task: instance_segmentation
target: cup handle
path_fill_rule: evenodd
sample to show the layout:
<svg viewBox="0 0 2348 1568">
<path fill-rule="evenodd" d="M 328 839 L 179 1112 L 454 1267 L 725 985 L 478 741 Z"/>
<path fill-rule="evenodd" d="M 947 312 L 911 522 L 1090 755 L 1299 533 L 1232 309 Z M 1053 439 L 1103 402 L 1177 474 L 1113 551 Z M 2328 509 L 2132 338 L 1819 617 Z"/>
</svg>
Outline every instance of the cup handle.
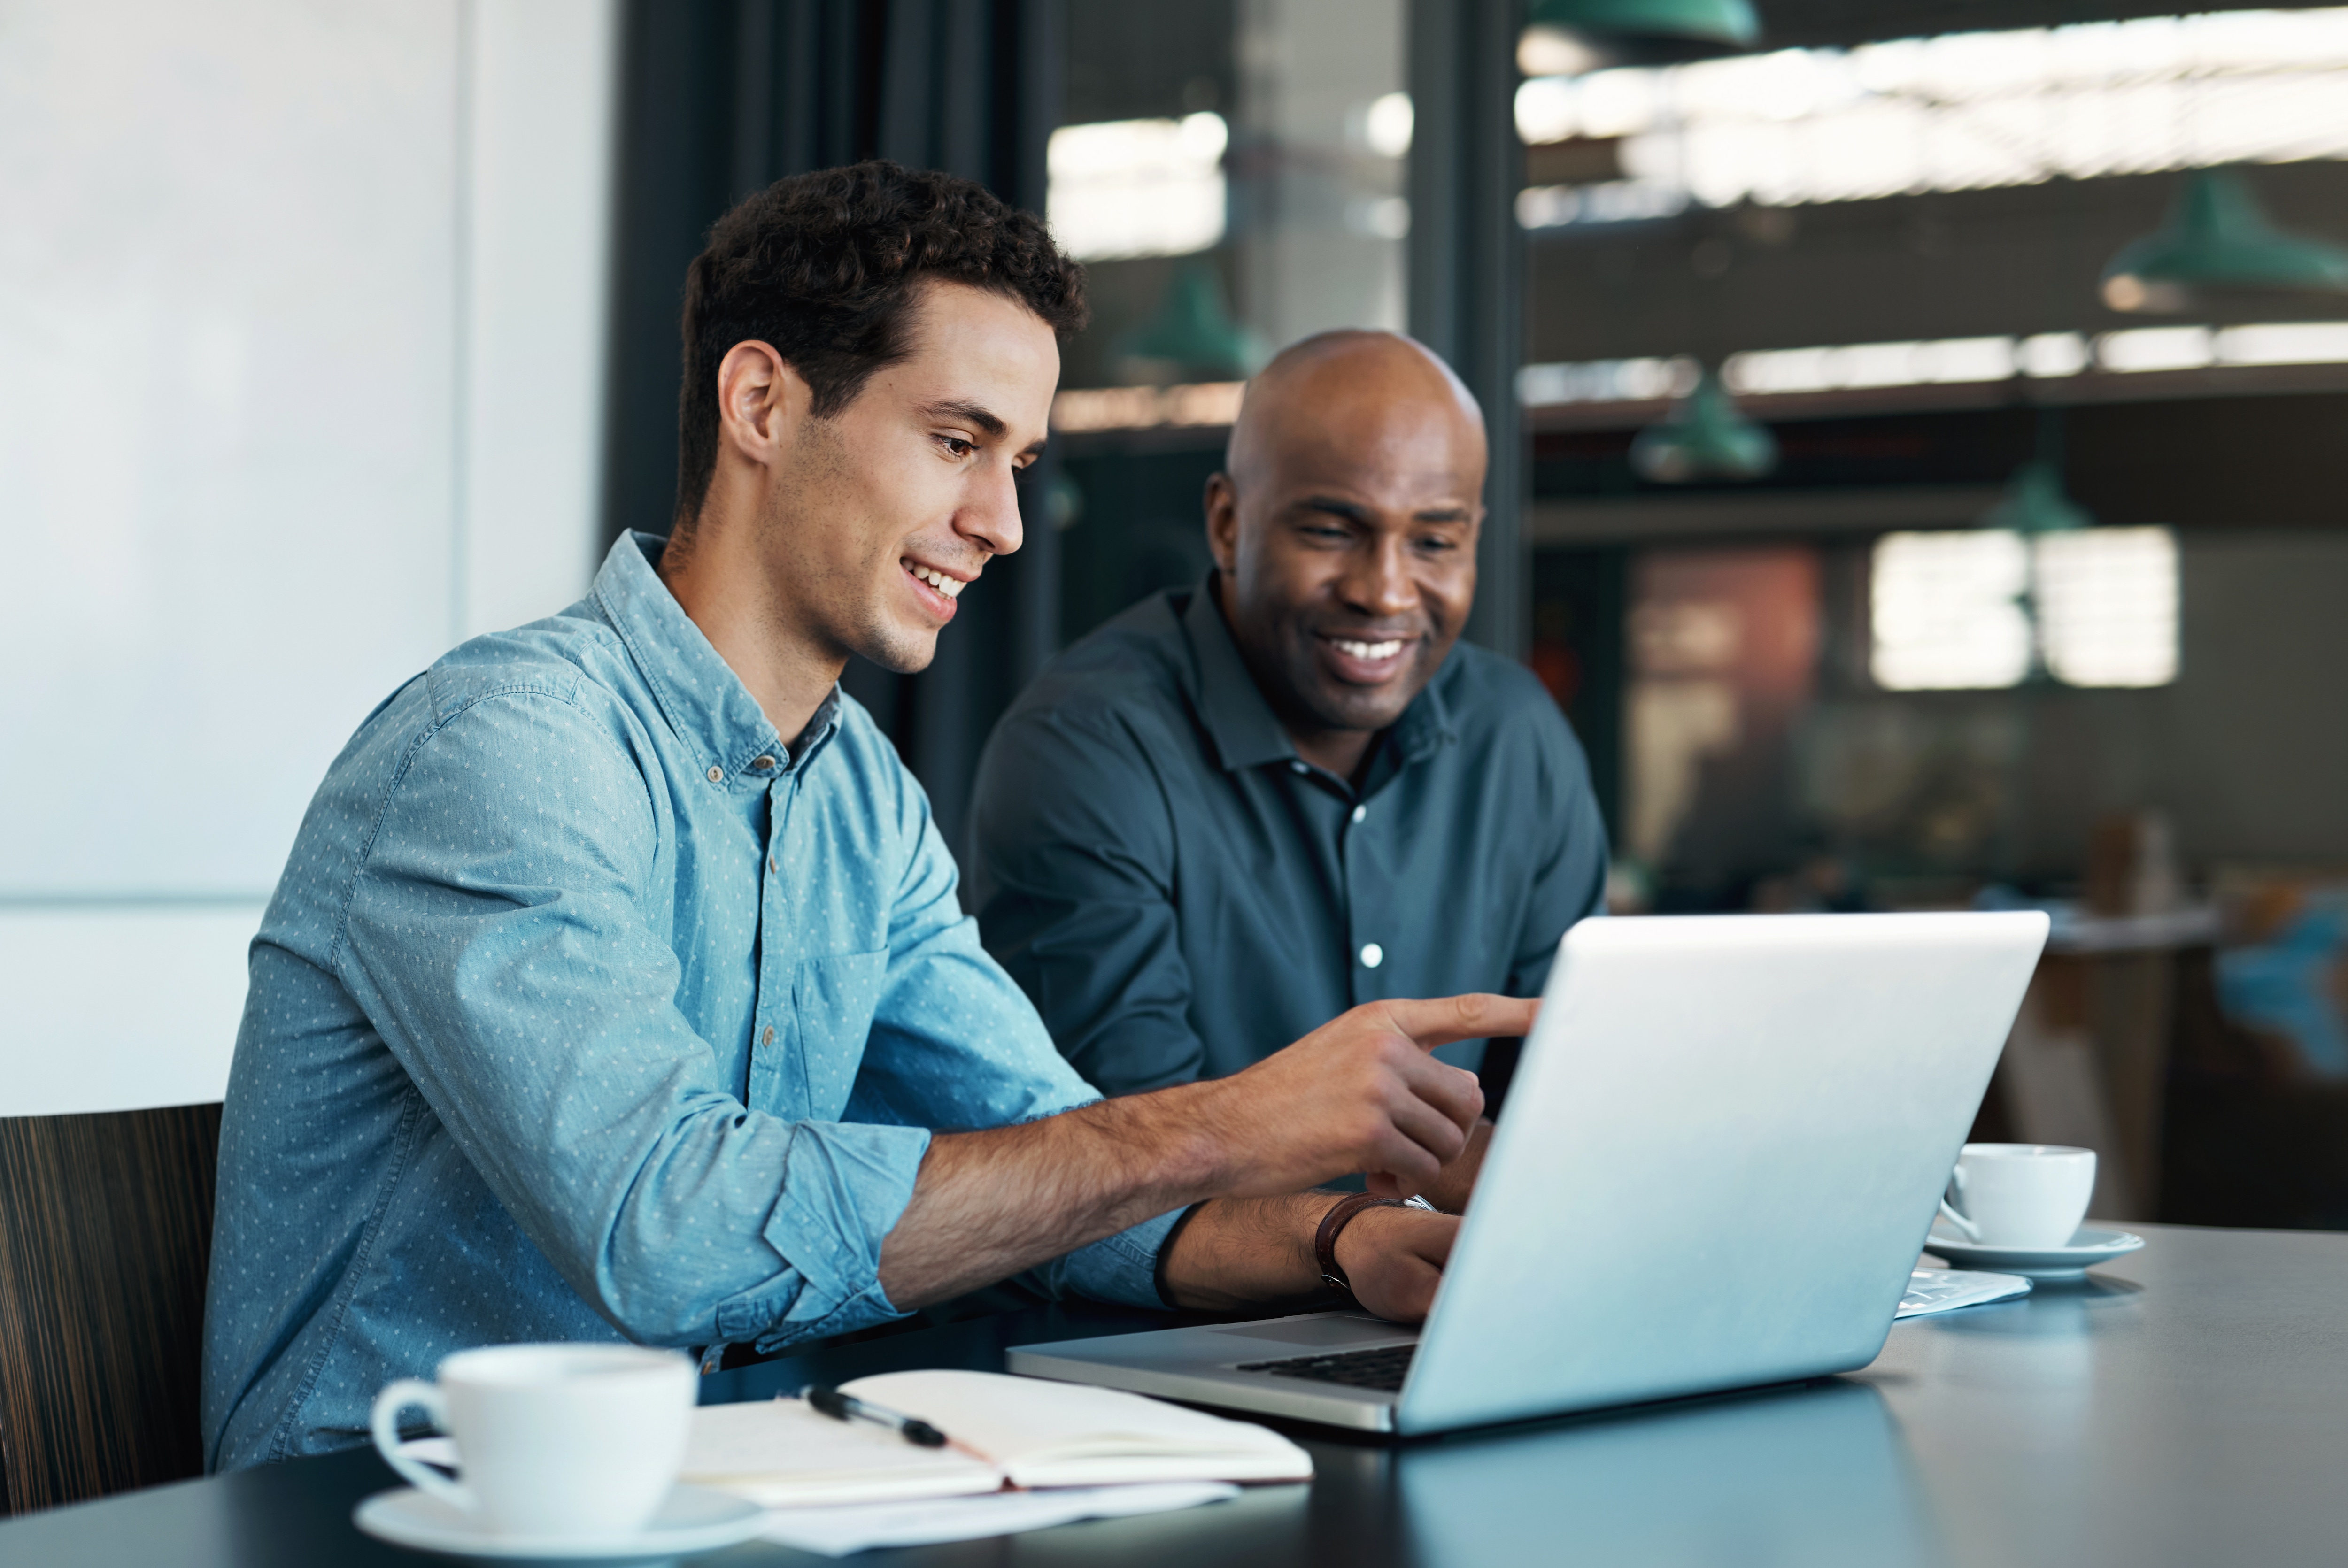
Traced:
<svg viewBox="0 0 2348 1568">
<path fill-rule="evenodd" d="M 1968 1241 L 1978 1244 L 1982 1237 L 1977 1225 L 1951 1204 L 1946 1189 L 1939 1203 L 1939 1213 L 1952 1223 Z M 1960 1166 L 1952 1169 L 1949 1185 L 1962 1197 L 1965 1183 L 1963 1168 Z"/>
<path fill-rule="evenodd" d="M 474 1511 L 474 1498 L 467 1489 L 405 1451 L 396 1429 L 396 1417 L 410 1406 L 424 1409 L 436 1426 L 446 1428 L 446 1414 L 444 1398 L 436 1385 L 415 1378 L 401 1378 L 387 1385 L 376 1395 L 369 1422 L 374 1444 L 386 1463 L 417 1489 L 444 1500 L 469 1515 Z"/>
</svg>

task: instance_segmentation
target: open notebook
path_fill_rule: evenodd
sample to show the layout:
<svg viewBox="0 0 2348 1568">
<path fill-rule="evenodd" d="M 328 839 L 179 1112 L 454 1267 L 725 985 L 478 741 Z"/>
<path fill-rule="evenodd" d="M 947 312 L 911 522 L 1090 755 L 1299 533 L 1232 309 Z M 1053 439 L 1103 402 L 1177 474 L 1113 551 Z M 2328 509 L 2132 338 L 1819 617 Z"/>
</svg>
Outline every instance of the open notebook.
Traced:
<svg viewBox="0 0 2348 1568">
<path fill-rule="evenodd" d="M 947 1450 L 921 1449 L 882 1427 L 825 1417 L 795 1398 L 696 1409 L 682 1480 L 727 1491 L 772 1508 L 963 1495 L 998 1490 L 1186 1481 L 1292 1481 L 1311 1478 L 1312 1460 L 1300 1447 L 1267 1429 L 1107 1389 L 957 1369 L 881 1374 L 842 1385 L 849 1395 L 929 1421 L 951 1439 Z"/>
</svg>

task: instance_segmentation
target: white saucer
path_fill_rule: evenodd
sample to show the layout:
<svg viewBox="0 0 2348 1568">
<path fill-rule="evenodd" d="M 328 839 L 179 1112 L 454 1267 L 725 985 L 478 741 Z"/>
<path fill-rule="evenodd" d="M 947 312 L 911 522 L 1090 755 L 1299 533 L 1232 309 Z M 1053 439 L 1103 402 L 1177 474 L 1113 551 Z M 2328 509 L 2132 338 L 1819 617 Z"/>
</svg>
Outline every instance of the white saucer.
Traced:
<svg viewBox="0 0 2348 1568">
<path fill-rule="evenodd" d="M 2079 1227 L 2067 1246 L 2019 1248 L 1972 1244 L 1936 1227 L 1929 1234 L 1924 1250 L 1942 1258 L 1959 1268 L 1990 1270 L 2041 1280 L 2080 1279 L 2089 1266 L 2131 1253 L 2145 1245 L 2144 1238 L 2132 1233 L 2095 1227 Z"/>
<path fill-rule="evenodd" d="M 415 1550 L 485 1559 L 567 1560 L 612 1565 L 657 1562 L 724 1548 L 756 1536 L 765 1523 L 766 1509 L 726 1493 L 681 1483 L 674 1488 L 650 1523 L 633 1534 L 614 1537 L 519 1536 L 490 1534 L 453 1505 L 412 1488 L 397 1488 L 368 1497 L 355 1510 L 354 1522 L 363 1532 Z"/>
</svg>

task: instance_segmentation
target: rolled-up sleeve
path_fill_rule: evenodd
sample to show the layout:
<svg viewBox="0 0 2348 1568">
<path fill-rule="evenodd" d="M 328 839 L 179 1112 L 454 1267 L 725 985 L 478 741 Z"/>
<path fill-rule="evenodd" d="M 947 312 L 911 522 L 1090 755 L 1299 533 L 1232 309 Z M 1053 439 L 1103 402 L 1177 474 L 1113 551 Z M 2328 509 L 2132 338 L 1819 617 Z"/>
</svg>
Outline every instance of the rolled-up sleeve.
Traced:
<svg viewBox="0 0 2348 1568">
<path fill-rule="evenodd" d="M 435 1116 L 507 1212 L 576 1292 L 629 1338 L 665 1346 L 754 1339 L 774 1343 L 846 1332 L 895 1315 L 876 1278 L 880 1245 L 907 1204 L 930 1136 L 918 1126 L 791 1122 L 750 1109 L 720 1081 L 715 1053 L 677 1009 L 678 958 L 641 914 L 674 853 L 653 771 L 604 725 L 556 692 L 520 690 L 479 699 L 419 737 L 396 775 L 352 888 L 333 966 Z"/>
<path fill-rule="evenodd" d="M 954 863 L 931 817 L 926 800 L 908 778 L 901 805 L 901 831 L 913 848 L 892 906 L 889 943 L 889 980 L 874 1017 L 871 1042 L 849 1109 L 850 1115 L 938 1127 L 983 1127 L 1033 1120 L 1097 1101 L 1101 1095 L 1058 1053 L 1034 1005 L 979 941 L 977 922 L 961 911 Z M 1055 1297 L 1073 1294 L 1138 1306 L 1162 1307 L 1153 1278 L 1158 1253 L 1177 1215 L 1169 1212 L 1032 1269 L 1024 1278 Z"/>
</svg>

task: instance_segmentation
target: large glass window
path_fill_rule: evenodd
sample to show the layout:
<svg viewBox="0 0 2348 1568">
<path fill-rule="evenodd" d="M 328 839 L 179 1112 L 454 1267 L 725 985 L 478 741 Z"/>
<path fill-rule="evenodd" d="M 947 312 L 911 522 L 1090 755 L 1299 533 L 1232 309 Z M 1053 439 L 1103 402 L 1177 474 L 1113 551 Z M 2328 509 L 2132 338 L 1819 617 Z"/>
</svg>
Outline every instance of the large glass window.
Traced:
<svg viewBox="0 0 2348 1568">
<path fill-rule="evenodd" d="M 2031 674 L 2034 658 L 2055 681 L 2080 687 L 2153 687 L 2171 682 L 2178 668 L 2178 559 L 2174 535 L 2165 528 L 2109 528 L 2051 534 L 2033 539 L 2002 529 L 1890 534 L 1875 546 L 1870 576 L 1871 674 L 1887 690 L 1996 689 L 2018 685 Z"/>
</svg>

